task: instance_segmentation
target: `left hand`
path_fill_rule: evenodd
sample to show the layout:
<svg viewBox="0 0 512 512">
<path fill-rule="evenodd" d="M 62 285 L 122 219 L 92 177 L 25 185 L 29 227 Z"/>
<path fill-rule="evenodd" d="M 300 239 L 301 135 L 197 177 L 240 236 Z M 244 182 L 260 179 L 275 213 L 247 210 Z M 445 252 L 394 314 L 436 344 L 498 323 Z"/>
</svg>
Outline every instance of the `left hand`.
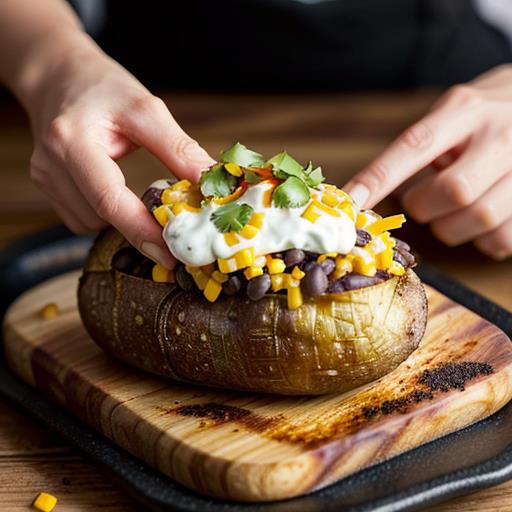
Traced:
<svg viewBox="0 0 512 512">
<path fill-rule="evenodd" d="M 494 69 L 467 84 L 453 87 L 436 102 L 428 114 L 410 127 L 365 169 L 360 172 L 344 187 L 361 206 L 370 207 L 401 185 L 398 192 L 404 207 L 411 217 L 421 223 L 428 223 L 434 235 L 447 245 L 453 246 L 472 241 L 478 249 L 493 258 L 501 260 L 512 255 L 512 65 L 506 65 Z"/>
</svg>

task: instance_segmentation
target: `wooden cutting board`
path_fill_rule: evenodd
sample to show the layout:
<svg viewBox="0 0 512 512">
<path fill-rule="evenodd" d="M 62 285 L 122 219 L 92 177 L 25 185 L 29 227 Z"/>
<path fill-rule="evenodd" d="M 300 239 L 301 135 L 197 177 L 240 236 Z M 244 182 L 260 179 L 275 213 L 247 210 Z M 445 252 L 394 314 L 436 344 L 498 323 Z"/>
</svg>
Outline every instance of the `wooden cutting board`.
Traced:
<svg viewBox="0 0 512 512">
<path fill-rule="evenodd" d="M 429 287 L 429 320 L 426 334 L 419 348 L 394 371 L 377 381 L 349 393 L 319 397 L 285 397 L 229 392 L 180 384 L 147 374 L 112 359 L 101 351 L 87 335 L 79 318 L 76 302 L 77 273 L 69 273 L 46 282 L 26 293 L 13 304 L 7 314 L 4 327 L 6 358 L 11 369 L 23 379 L 129 451 L 183 484 L 202 493 L 233 500 L 265 501 L 300 495 L 322 487 L 358 470 L 482 419 L 502 407 L 512 397 L 512 343 L 500 329 Z M 42 319 L 41 307 L 50 302 L 58 303 L 59 315 L 52 319 Z"/>
</svg>

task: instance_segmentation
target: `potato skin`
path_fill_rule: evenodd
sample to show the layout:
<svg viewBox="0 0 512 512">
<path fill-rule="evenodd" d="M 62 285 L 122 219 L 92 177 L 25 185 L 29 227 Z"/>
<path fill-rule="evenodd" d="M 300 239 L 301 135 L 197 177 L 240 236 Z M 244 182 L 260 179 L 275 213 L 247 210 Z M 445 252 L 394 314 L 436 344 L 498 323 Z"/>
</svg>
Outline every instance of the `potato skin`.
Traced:
<svg viewBox="0 0 512 512">
<path fill-rule="evenodd" d="M 287 310 L 285 295 L 268 294 L 261 301 L 253 302 L 246 298 L 221 296 L 213 305 L 196 292 L 185 292 L 175 285 L 158 283 L 121 273 L 111 267 L 112 256 L 126 242 L 115 230 L 109 229 L 100 236 L 92 249 L 81 278 L 78 295 L 80 312 L 85 326 L 91 336 L 102 348 L 116 357 L 145 370 L 190 383 L 255 392 L 308 395 L 344 392 L 381 377 L 399 365 L 418 345 L 424 333 L 427 316 L 427 300 L 421 281 L 412 270 L 373 286 L 307 301 L 298 310 Z"/>
</svg>

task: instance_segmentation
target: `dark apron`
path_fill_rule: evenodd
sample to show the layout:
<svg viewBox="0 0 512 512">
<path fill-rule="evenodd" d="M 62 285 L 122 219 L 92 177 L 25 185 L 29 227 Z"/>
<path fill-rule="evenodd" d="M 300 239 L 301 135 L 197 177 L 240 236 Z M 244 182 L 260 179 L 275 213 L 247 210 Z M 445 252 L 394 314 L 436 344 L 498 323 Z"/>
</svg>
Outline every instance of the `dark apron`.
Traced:
<svg viewBox="0 0 512 512">
<path fill-rule="evenodd" d="M 424 85 L 447 85 L 468 80 L 496 65 L 510 61 L 512 56 L 510 45 L 502 34 L 479 18 L 469 0 L 333 0 L 311 5 L 285 0 L 203 0 L 123 2 L 113 0 L 108 2 L 107 21 L 99 41 L 105 50 L 149 86 L 210 90 L 331 90 L 362 88 L 391 88 Z"/>
</svg>

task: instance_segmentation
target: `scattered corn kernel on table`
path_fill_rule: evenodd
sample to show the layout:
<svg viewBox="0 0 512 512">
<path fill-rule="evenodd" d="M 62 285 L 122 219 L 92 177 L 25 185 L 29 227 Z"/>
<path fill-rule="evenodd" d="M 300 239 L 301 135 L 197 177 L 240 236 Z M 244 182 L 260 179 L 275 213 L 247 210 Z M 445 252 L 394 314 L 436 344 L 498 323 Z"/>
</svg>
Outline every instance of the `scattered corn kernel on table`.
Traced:
<svg viewBox="0 0 512 512">
<path fill-rule="evenodd" d="M 214 155 L 236 138 L 266 154 L 273 154 L 284 148 L 303 161 L 312 158 L 321 165 L 330 181 L 340 184 L 385 147 L 387 143 L 427 109 L 440 91 L 313 95 L 241 96 L 174 94 L 165 96 L 175 116 L 185 129 Z M 0 509 L 12 512 L 29 510 L 33 500 L 40 491 L 51 493 L 59 499 L 56 511 L 96 511 L 99 505 L 106 512 L 137 510 L 129 498 L 104 476 L 100 467 L 95 466 L 10 404 L 0 400 Z M 58 219 L 43 196 L 28 180 L 28 167 L 32 145 L 27 120 L 15 104 L 0 104 L 0 151 L 2 194 L 0 205 L 0 248 L 21 237 L 57 223 Z M 501 263 L 492 262 L 478 253 L 470 245 L 449 250 L 433 239 L 427 229 L 408 223 L 404 236 L 422 256 L 456 278 L 512 311 L 512 260 Z M 435 511 L 512 511 L 512 481 L 435 507 Z M 167 175 L 165 168 L 146 152 L 139 151 L 120 161 L 130 186 L 140 194 L 151 180 Z M 381 205 L 380 211 L 387 213 L 397 211 L 397 206 L 388 201 Z"/>
</svg>

